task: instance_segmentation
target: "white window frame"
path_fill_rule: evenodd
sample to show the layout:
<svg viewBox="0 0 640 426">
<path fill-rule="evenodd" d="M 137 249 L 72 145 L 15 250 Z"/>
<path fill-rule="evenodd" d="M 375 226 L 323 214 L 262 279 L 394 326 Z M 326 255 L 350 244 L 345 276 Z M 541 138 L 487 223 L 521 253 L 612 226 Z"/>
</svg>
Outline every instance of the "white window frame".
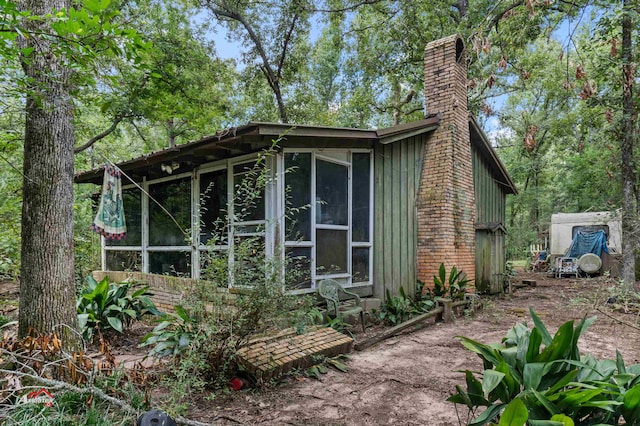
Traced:
<svg viewBox="0 0 640 426">
<path fill-rule="evenodd" d="M 286 178 L 285 153 L 311 153 L 310 207 L 311 223 L 311 241 L 300 241 L 286 240 L 283 234 L 280 239 L 280 243 L 284 248 L 281 255 L 284 272 L 285 249 L 299 247 L 311 248 L 311 286 L 308 288 L 291 290 L 290 293 L 295 294 L 309 293 L 315 291 L 319 280 L 331 278 L 342 282 L 344 286 L 353 288 L 371 286 L 373 282 L 373 217 L 374 213 L 373 184 L 373 149 L 325 149 L 303 148 L 285 148 L 279 156 L 278 169 L 278 174 L 281 178 L 279 189 L 282 199 L 278 200 L 280 224 L 280 229 L 285 229 L 285 207 L 284 193 L 286 186 Z M 348 170 L 348 225 L 338 225 L 316 224 L 316 163 L 317 159 L 346 166 Z M 352 209 L 353 153 L 368 153 L 370 157 L 369 188 L 369 242 L 352 242 Z M 316 267 L 316 229 L 331 229 L 347 231 L 347 272 L 338 274 L 317 274 Z M 369 248 L 369 268 L 368 281 L 362 281 L 354 282 L 352 272 L 352 248 Z M 346 152 L 348 161 L 341 160 L 331 156 L 333 152 L 342 154 Z"/>
<path fill-rule="evenodd" d="M 187 252 L 190 256 L 191 263 L 190 277 L 193 277 L 195 267 L 194 262 L 194 253 L 193 248 L 197 237 L 195 233 L 193 211 L 193 198 L 194 184 L 196 172 L 195 171 L 186 172 L 155 179 L 151 181 L 144 180 L 143 185 L 144 190 L 143 197 L 146 201 L 146 207 L 143 201 L 143 269 L 145 273 L 149 273 L 150 264 L 149 253 L 168 252 Z M 151 205 L 154 201 L 149 198 L 150 186 L 161 183 L 180 180 L 179 179 L 190 177 L 191 190 L 189 198 L 191 202 L 191 221 L 190 225 L 191 237 L 191 245 L 161 246 L 163 245 L 151 246 L 149 241 L 150 233 L 150 219 L 149 212 Z"/>
<path fill-rule="evenodd" d="M 233 235 L 264 237 L 265 257 L 279 255 L 283 263 L 282 277 L 285 273 L 284 264 L 286 248 L 311 248 L 311 284 L 309 288 L 290 290 L 292 294 L 307 293 L 315 291 L 318 281 L 325 278 L 332 278 L 341 281 L 345 287 L 364 287 L 373 285 L 374 203 L 374 154 L 372 149 L 346 149 L 285 148 L 273 156 L 267 156 L 265 166 L 270 172 L 270 179 L 265 188 L 265 220 L 234 222 L 229 219 L 227 244 L 211 246 L 200 244 L 200 175 L 227 169 L 227 211 L 229 218 L 233 217 L 235 188 L 233 166 L 256 161 L 258 154 L 254 153 L 209 163 L 196 168 L 192 171 L 147 181 L 146 176 L 139 185 L 145 190 L 141 193 L 141 246 L 107 246 L 105 238 L 101 238 L 101 257 L 102 269 L 106 270 L 107 251 L 134 251 L 141 252 L 142 272 L 149 273 L 149 253 L 158 252 L 191 252 L 191 278 L 200 279 L 200 255 L 206 251 L 227 251 L 231 269 L 233 262 Z M 149 246 L 150 223 L 149 210 L 151 201 L 147 195 L 151 185 L 177 180 L 186 177 L 191 177 L 191 222 L 192 244 L 177 246 Z M 311 241 L 297 241 L 285 240 L 285 153 L 311 153 L 310 206 L 311 224 Z M 318 159 L 348 167 L 348 225 L 316 224 L 316 166 Z M 353 153 L 368 153 L 370 158 L 369 187 L 369 242 L 352 242 Z M 347 231 L 347 272 L 338 274 L 316 274 L 316 233 L 317 229 L 322 229 Z M 369 248 L 369 270 L 368 281 L 353 282 L 353 263 L 352 254 L 354 248 Z M 235 233 L 238 226 L 263 225 L 265 231 L 256 233 Z M 123 189 L 135 188 L 135 185 L 124 185 Z M 231 276 L 227 288 L 233 288 Z M 346 154 L 349 161 L 338 159 Z M 333 157 L 331 153 L 340 154 Z"/>
</svg>

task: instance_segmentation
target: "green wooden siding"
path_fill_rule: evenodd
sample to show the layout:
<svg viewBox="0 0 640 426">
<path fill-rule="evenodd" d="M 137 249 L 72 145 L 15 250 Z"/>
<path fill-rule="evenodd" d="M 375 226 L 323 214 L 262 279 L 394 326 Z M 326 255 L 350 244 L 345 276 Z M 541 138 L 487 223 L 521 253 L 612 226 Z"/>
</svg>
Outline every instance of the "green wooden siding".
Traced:
<svg viewBox="0 0 640 426">
<path fill-rule="evenodd" d="M 492 222 L 498 222 L 504 224 L 505 218 L 505 209 L 506 195 L 502 188 L 502 185 L 497 182 L 488 168 L 486 163 L 476 149 L 472 149 L 473 160 L 474 182 L 476 206 L 476 223 L 480 224 Z"/>
<path fill-rule="evenodd" d="M 503 278 L 506 270 L 505 237 L 503 230 L 494 227 L 498 224 L 505 226 L 505 210 L 506 194 L 502 186 L 494 177 L 486 162 L 476 149 L 472 149 L 476 211 L 476 286 L 480 292 L 497 293 L 502 291 Z M 494 229 L 481 229 L 490 226 Z"/>
<path fill-rule="evenodd" d="M 417 227 L 416 209 L 415 205 L 422 169 L 422 158 L 427 135 L 420 135 L 389 144 L 376 146 L 374 156 L 374 296 L 381 298 L 385 298 L 385 289 L 389 289 L 391 295 L 397 294 L 401 285 L 408 294 L 415 292 L 416 276 Z"/>
</svg>

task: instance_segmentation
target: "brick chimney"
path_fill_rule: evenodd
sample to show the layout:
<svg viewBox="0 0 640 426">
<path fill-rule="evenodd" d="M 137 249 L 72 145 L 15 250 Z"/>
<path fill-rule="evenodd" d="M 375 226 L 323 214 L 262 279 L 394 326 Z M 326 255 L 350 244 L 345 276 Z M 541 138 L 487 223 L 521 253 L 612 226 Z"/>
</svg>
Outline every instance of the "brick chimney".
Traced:
<svg viewBox="0 0 640 426">
<path fill-rule="evenodd" d="M 437 274 L 440 263 L 444 263 L 448 274 L 452 266 L 462 269 L 473 284 L 475 276 L 475 203 L 467 101 L 467 72 L 464 42 L 459 36 L 454 35 L 430 43 L 426 46 L 424 59 L 425 71 L 425 112 L 429 114 L 438 113 L 441 117 L 440 126 L 428 139 L 424 153 L 421 183 L 417 201 L 418 241 L 417 276 L 430 288 L 433 284 L 433 276 Z"/>
</svg>

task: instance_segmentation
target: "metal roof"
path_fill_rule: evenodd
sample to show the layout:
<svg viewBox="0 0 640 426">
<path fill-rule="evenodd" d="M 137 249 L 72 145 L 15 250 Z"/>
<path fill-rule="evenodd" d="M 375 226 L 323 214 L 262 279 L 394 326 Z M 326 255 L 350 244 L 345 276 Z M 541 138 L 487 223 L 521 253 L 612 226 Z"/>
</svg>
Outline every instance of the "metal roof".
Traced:
<svg viewBox="0 0 640 426">
<path fill-rule="evenodd" d="M 274 140 L 279 140 L 278 146 L 315 147 L 367 147 L 371 148 L 377 143 L 391 143 L 404 138 L 435 130 L 439 124 L 439 116 L 433 115 L 422 120 L 379 130 L 260 122 L 251 122 L 242 126 L 229 128 L 198 140 L 158 151 L 135 158 L 117 163 L 120 168 L 129 176 L 136 180 L 146 176 L 150 179 L 167 176 L 160 166 L 168 162 L 178 163 L 180 172 L 188 171 L 202 164 L 259 151 L 272 146 Z M 75 183 L 102 183 L 103 167 L 76 174 Z"/>
<path fill-rule="evenodd" d="M 134 179 L 141 181 L 143 176 L 152 179 L 168 176 L 163 170 L 162 165 L 170 162 L 179 164 L 179 173 L 188 171 L 202 164 L 259 151 L 272 146 L 274 140 L 278 140 L 278 145 L 312 148 L 361 147 L 373 148 L 377 144 L 390 144 L 409 137 L 433 131 L 439 126 L 440 116 L 434 114 L 422 120 L 377 130 L 322 126 L 302 125 L 262 122 L 250 122 L 245 125 L 226 129 L 201 139 L 117 163 L 117 166 Z M 471 142 L 491 165 L 498 180 L 504 184 L 506 193 L 517 194 L 517 189 L 489 142 L 487 137 L 471 114 L 469 120 L 470 124 Z M 104 166 L 76 174 L 74 182 L 102 184 Z"/>
</svg>

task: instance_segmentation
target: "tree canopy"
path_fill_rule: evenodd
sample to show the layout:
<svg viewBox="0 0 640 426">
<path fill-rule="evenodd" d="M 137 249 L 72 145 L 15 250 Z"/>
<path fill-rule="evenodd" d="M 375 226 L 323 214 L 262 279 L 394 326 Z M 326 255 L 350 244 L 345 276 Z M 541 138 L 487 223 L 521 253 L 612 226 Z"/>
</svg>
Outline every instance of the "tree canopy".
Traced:
<svg viewBox="0 0 640 426">
<path fill-rule="evenodd" d="M 524 256 L 527 245 L 543 238 L 551 213 L 623 208 L 626 234 L 635 240 L 639 194 L 637 186 L 637 128 L 638 92 L 634 90 L 638 48 L 638 1 L 493 1 L 326 0 L 320 3 L 303 0 L 271 0 L 260 2 L 217 0 L 178 2 L 94 0 L 77 3 L 68 1 L 32 1 L 19 4 L 1 0 L 0 60 L 3 66 L 0 86 L 5 94 L 0 104 L 0 163 L 0 215 L 8 226 L 0 238 L 0 274 L 15 277 L 20 265 L 19 244 L 27 244 L 17 213 L 34 191 L 28 169 L 34 166 L 29 131 L 41 129 L 43 124 L 29 121 L 33 114 L 48 113 L 48 105 L 63 105 L 69 120 L 63 145 L 71 153 L 64 173 L 69 184 L 74 170 L 92 167 L 106 159 L 114 161 L 179 144 L 251 120 L 358 127 L 382 127 L 420 119 L 424 109 L 422 56 L 426 42 L 454 33 L 462 34 L 468 50 L 470 107 L 480 117 L 521 193 L 509 203 L 510 252 L 513 257 Z M 216 43 L 222 30 L 239 48 L 235 59 L 221 59 Z M 87 220 L 87 194 L 79 192 L 75 199 L 77 223 Z M 87 253 L 80 246 L 91 239 L 76 239 L 76 252 Z M 54 85 L 61 90 L 55 99 L 46 98 Z M 96 259 L 79 262 L 86 267 Z"/>
</svg>

